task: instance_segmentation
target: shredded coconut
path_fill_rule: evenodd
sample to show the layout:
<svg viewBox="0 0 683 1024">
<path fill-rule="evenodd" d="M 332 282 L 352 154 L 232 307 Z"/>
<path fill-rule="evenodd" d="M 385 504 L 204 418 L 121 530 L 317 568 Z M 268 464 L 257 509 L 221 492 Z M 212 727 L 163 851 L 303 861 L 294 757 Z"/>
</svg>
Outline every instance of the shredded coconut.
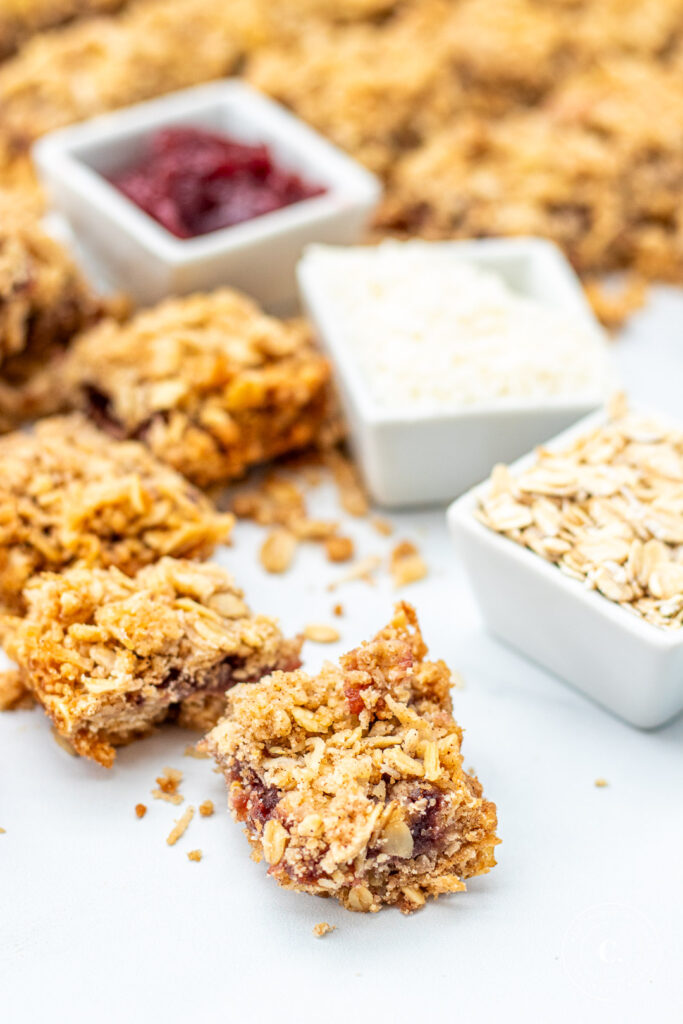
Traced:
<svg viewBox="0 0 683 1024">
<path fill-rule="evenodd" d="M 316 246 L 308 257 L 316 268 L 316 277 L 328 303 L 330 315 L 343 331 L 343 339 L 360 369 L 373 400 L 385 408 L 425 411 L 477 404 L 507 398 L 536 398 L 548 396 L 603 396 L 608 384 L 607 349 L 601 331 L 579 316 L 566 313 L 514 292 L 500 276 L 455 257 L 449 244 L 389 241 L 375 247 L 344 249 Z"/>
</svg>

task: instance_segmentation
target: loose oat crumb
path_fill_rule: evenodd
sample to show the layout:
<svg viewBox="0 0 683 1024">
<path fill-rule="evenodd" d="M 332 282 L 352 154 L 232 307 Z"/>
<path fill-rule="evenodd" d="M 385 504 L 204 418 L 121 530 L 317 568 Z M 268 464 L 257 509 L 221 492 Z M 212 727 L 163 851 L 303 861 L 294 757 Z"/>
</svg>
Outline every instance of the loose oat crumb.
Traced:
<svg viewBox="0 0 683 1024">
<path fill-rule="evenodd" d="M 340 634 L 338 630 L 331 626 L 323 624 L 309 624 L 303 629 L 303 634 L 306 639 L 318 643 L 334 643 L 340 639 Z"/>
<path fill-rule="evenodd" d="M 451 676 L 452 674 L 452 689 L 462 690 L 466 689 L 466 682 L 464 678 L 460 672 L 456 670 L 453 670 Z"/>
<path fill-rule="evenodd" d="M 297 539 L 291 531 L 283 528 L 276 528 L 270 532 L 263 543 L 260 552 L 260 560 L 264 569 L 270 573 L 283 573 L 290 567 L 297 547 Z"/>
<path fill-rule="evenodd" d="M 6 829 L 0 827 L 0 834 L 6 834 Z"/>
<path fill-rule="evenodd" d="M 327 922 L 320 922 L 314 926 L 313 933 L 316 937 L 321 938 L 335 930 L 336 926 L 331 925 Z"/>
<path fill-rule="evenodd" d="M 339 494 L 339 498 L 343 509 L 351 515 L 357 517 L 365 516 L 368 511 L 368 500 L 356 468 L 352 462 L 338 451 L 333 449 L 325 453 L 325 460 L 333 475 Z"/>
<path fill-rule="evenodd" d="M 344 613 L 344 609 L 342 603 L 338 603 L 333 606 L 333 614 L 338 617 L 341 617 Z"/>
<path fill-rule="evenodd" d="M 198 750 L 197 746 L 190 744 L 185 747 L 184 756 L 191 757 L 197 759 L 208 759 L 209 757 L 208 753 Z"/>
<path fill-rule="evenodd" d="M 166 767 L 161 775 L 156 780 L 158 784 L 159 788 L 151 791 L 153 797 L 173 804 L 178 805 L 184 801 L 184 797 L 178 792 L 178 787 L 183 777 L 183 772 L 172 768 Z"/>
<path fill-rule="evenodd" d="M 214 803 L 210 800 L 206 800 L 199 805 L 199 812 L 202 817 L 206 817 L 211 816 L 214 812 Z"/>
<path fill-rule="evenodd" d="M 187 855 L 189 860 L 192 861 L 197 862 L 201 861 L 202 857 L 202 851 L 198 849 L 190 851 Z"/>
<path fill-rule="evenodd" d="M 376 516 L 371 521 L 372 525 L 379 534 L 383 536 L 389 536 L 393 534 L 394 530 L 393 524 L 385 518 Z"/>
<path fill-rule="evenodd" d="M 12 669 L 0 672 L 0 711 L 21 710 L 34 706 L 35 700 L 25 686 L 18 670 Z"/>
<path fill-rule="evenodd" d="M 598 788 L 604 788 L 608 786 L 608 781 L 604 778 L 601 777 L 596 779 L 594 784 Z"/>
<path fill-rule="evenodd" d="M 328 560 L 332 562 L 345 562 L 351 559 L 354 553 L 354 544 L 351 538 L 344 536 L 332 536 L 327 539 L 325 543 L 326 552 Z"/>
<path fill-rule="evenodd" d="M 373 573 L 380 567 L 382 560 L 379 556 L 368 556 L 356 562 L 344 575 L 327 585 L 327 590 L 332 591 L 341 584 L 358 580 L 363 580 L 369 583 L 374 583 Z"/>
<path fill-rule="evenodd" d="M 139 802 L 135 807 L 135 812 L 136 816 L 140 819 L 144 817 L 147 812 L 147 806 Z"/>
<path fill-rule="evenodd" d="M 57 731 L 54 726 L 51 731 L 53 738 L 59 747 L 61 748 L 72 757 L 77 757 L 78 755 L 71 743 Z"/>
<path fill-rule="evenodd" d="M 419 581 L 427 575 L 427 567 L 416 546 L 411 541 L 402 541 L 396 545 L 391 554 L 390 567 L 395 586 L 399 587 Z"/>
<path fill-rule="evenodd" d="M 181 817 L 176 822 L 173 828 L 169 834 L 166 841 L 169 846 L 174 845 L 183 836 L 189 825 L 194 815 L 194 807 L 189 806 Z"/>
</svg>

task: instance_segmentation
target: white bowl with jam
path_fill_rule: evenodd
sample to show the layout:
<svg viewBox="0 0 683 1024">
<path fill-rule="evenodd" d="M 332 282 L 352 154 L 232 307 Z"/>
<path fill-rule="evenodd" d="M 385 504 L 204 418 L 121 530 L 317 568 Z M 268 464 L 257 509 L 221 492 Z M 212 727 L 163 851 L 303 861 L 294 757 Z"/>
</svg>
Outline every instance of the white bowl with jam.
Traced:
<svg viewBox="0 0 683 1024">
<path fill-rule="evenodd" d="M 32 151 L 40 175 L 58 212 L 64 215 L 86 252 L 94 257 L 111 283 L 128 291 L 140 304 L 149 304 L 167 296 L 229 285 L 244 291 L 272 311 L 286 311 L 296 301 L 295 265 L 305 245 L 314 241 L 345 245 L 359 241 L 382 192 L 378 179 L 283 108 L 239 80 L 226 80 L 172 94 L 49 134 L 38 142 Z M 184 136 L 185 152 L 159 154 L 159 149 Z M 210 153 L 211 142 L 235 150 L 233 161 Z M 205 174 L 201 169 L 203 145 L 210 164 Z"/>
</svg>

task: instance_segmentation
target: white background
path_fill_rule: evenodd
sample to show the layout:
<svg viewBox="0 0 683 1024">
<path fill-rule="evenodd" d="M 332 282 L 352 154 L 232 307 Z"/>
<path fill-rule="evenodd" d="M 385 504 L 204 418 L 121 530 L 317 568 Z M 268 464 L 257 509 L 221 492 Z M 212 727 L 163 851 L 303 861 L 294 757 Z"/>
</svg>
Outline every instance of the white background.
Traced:
<svg viewBox="0 0 683 1024">
<path fill-rule="evenodd" d="M 42 1022 L 298 1022 L 543 1021 L 681 1021 L 683 1013 L 683 717 L 656 732 L 642 733 L 620 722 L 485 633 L 438 510 L 395 516 L 396 536 L 382 539 L 362 520 L 348 525 L 361 555 L 387 552 L 398 538 L 415 538 L 431 567 L 428 579 L 401 592 L 416 604 L 431 652 L 462 672 L 467 688 L 455 693 L 456 715 L 465 729 L 465 764 L 474 767 L 499 811 L 499 864 L 488 876 L 470 881 L 467 893 L 439 900 L 408 919 L 394 909 L 363 917 L 343 911 L 334 902 L 281 891 L 249 857 L 247 842 L 225 811 L 225 788 L 209 763 L 182 756 L 190 735 L 171 728 L 121 751 L 112 772 L 70 757 L 54 741 L 41 711 L 0 714 L 0 854 L 0 1021 L 15 1024 Z M 315 547 L 301 549 L 295 569 L 282 578 L 268 577 L 256 563 L 261 530 L 240 523 L 233 548 L 222 553 L 255 609 L 277 615 L 290 633 L 311 621 L 332 622 L 331 605 L 343 602 L 340 645 L 305 647 L 308 669 L 367 638 L 388 619 L 395 594 L 385 571 L 374 588 L 359 581 L 330 594 L 325 586 L 338 572 Z M 634 398 L 673 414 L 683 412 L 683 296 L 661 289 L 648 310 L 634 319 L 614 350 L 619 369 Z M 195 821 L 175 848 L 164 840 L 183 808 L 150 799 L 155 777 L 166 764 L 183 770 L 186 806 L 212 797 L 218 813 Z M 311 929 L 323 919 L 338 927 L 331 935 L 316 940 Z M 324 487 L 316 499 L 318 511 L 338 513 Z M 188 862 L 187 851 L 202 848 L 202 863 Z M 133 814 L 138 801 L 150 808 L 142 821 Z M 595 788 L 598 776 L 608 780 L 608 788 Z"/>
</svg>

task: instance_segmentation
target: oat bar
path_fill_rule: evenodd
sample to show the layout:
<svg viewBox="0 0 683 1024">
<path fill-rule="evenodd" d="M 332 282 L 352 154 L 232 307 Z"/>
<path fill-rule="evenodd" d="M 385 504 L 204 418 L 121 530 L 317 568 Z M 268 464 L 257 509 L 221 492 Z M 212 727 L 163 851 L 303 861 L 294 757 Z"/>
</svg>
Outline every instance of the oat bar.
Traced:
<svg viewBox="0 0 683 1024">
<path fill-rule="evenodd" d="M 43 413 L 58 396 L 50 390 L 40 390 L 36 379 L 44 379 L 46 365 L 62 352 L 74 334 L 92 324 L 101 311 L 101 303 L 91 291 L 70 257 L 60 245 L 41 230 L 34 215 L 27 210 L 17 209 L 10 196 L 0 192 L 0 431 L 10 429 L 26 417 Z"/>
<path fill-rule="evenodd" d="M 496 805 L 483 799 L 481 783 L 462 768 L 461 731 L 452 716 L 449 671 L 443 662 L 429 662 L 413 608 L 399 603 L 392 622 L 373 639 L 342 657 L 338 666 L 328 663 L 315 678 L 302 672 L 276 673 L 253 688 L 238 686 L 229 693 L 226 717 L 209 733 L 206 744 L 225 774 L 233 816 L 243 822 L 258 859 L 265 857 L 271 874 L 283 887 L 336 898 L 351 911 L 376 911 L 384 904 L 397 904 L 405 913 L 419 908 L 429 896 L 465 889 L 464 879 L 487 872 L 495 863 Z"/>
<path fill-rule="evenodd" d="M 308 328 L 299 322 L 286 322 L 264 315 L 249 298 L 226 288 L 213 293 L 168 300 L 121 325 L 107 319 L 77 340 L 69 354 L 68 375 L 77 401 L 95 423 L 114 437 L 134 437 L 144 442 L 155 454 L 202 487 L 238 478 L 250 466 L 314 442 L 329 415 L 330 366 L 312 345 Z"/>
<path fill-rule="evenodd" d="M 28 38 L 35 33 L 89 15 L 114 12 L 125 4 L 128 0 L 3 0 L 0 16 L 0 59 L 12 53 Z"/>
<path fill-rule="evenodd" d="M 59 734 L 79 753 L 109 767 L 115 758 L 115 748 L 142 736 L 168 718 L 192 728 L 208 729 L 222 711 L 225 691 L 238 682 L 254 682 L 272 670 L 291 670 L 299 665 L 300 639 L 284 640 L 274 620 L 251 614 L 228 572 L 215 564 L 165 558 L 130 577 L 115 569 L 72 568 L 61 574 L 46 573 L 34 578 L 26 588 L 28 611 L 24 618 L 6 618 L 3 623 L 5 650 L 17 663 L 27 685 L 51 717 Z"/>
<path fill-rule="evenodd" d="M 78 414 L 41 420 L 32 433 L 15 432 L 0 438 L 0 604 L 16 611 L 21 610 L 21 591 L 31 576 L 45 570 L 60 570 L 78 561 L 91 566 L 116 566 L 129 573 L 166 555 L 198 558 L 207 557 L 230 533 L 234 517 L 217 513 L 210 501 L 178 474 L 158 461 L 138 442 L 117 442 L 106 436 Z"/>
</svg>

